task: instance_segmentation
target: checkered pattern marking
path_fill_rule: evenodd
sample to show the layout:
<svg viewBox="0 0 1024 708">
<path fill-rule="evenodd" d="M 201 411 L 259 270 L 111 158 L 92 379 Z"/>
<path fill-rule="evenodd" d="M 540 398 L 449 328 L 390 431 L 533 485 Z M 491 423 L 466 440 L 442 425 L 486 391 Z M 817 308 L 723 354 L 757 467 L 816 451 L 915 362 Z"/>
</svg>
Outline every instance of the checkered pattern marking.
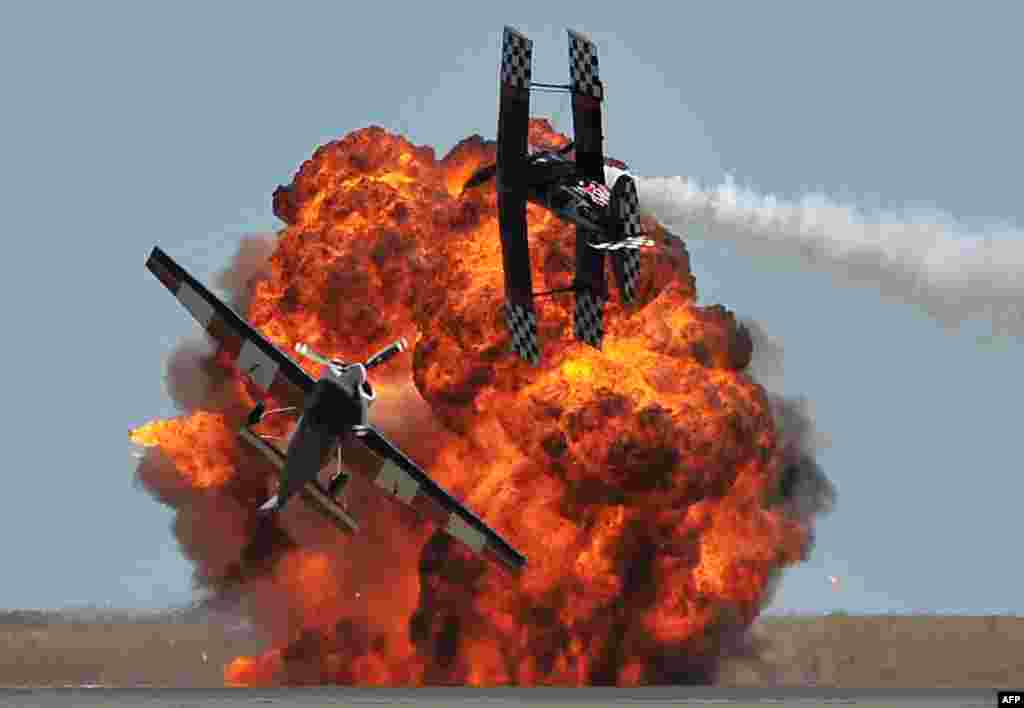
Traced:
<svg viewBox="0 0 1024 708">
<path fill-rule="evenodd" d="M 504 27 L 501 68 L 501 80 L 504 84 L 518 88 L 528 89 L 530 84 L 532 71 L 532 41 L 511 27 Z"/>
<path fill-rule="evenodd" d="M 466 545 L 478 554 L 482 552 L 486 544 L 486 538 L 484 534 L 471 526 L 455 512 L 451 512 L 445 530 L 449 534 Z"/>
<path fill-rule="evenodd" d="M 531 306 L 511 303 L 505 303 L 505 310 L 507 325 L 511 335 L 512 349 L 519 356 L 533 364 L 538 364 L 540 356 L 536 315 Z"/>
<path fill-rule="evenodd" d="M 586 37 L 570 30 L 569 35 L 569 49 L 570 83 L 571 89 L 575 92 L 587 95 L 598 100 L 603 100 L 603 89 L 599 77 L 598 59 L 596 45 Z"/>
<path fill-rule="evenodd" d="M 634 302 L 640 273 L 640 260 L 639 251 L 632 249 L 624 249 L 615 253 L 614 257 L 620 260 L 623 276 L 620 286 L 622 291 L 620 294 L 623 301 L 627 304 Z"/>
<path fill-rule="evenodd" d="M 585 290 L 575 293 L 574 332 L 576 338 L 596 348 L 600 348 L 602 343 L 604 334 L 603 325 L 603 311 L 605 300 L 589 291 Z"/>
<path fill-rule="evenodd" d="M 632 179 L 625 175 L 618 178 L 627 180 L 624 184 L 618 204 L 619 216 L 623 224 L 622 239 L 638 239 L 641 235 L 641 227 L 639 203 L 635 183 Z"/>
</svg>

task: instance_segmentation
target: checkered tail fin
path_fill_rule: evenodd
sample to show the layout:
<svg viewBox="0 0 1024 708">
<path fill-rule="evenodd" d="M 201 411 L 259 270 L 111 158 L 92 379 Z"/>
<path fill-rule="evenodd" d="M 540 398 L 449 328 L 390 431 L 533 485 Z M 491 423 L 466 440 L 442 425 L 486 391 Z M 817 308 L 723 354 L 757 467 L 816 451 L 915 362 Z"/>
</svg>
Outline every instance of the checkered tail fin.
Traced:
<svg viewBox="0 0 1024 708">
<path fill-rule="evenodd" d="M 574 328 L 574 334 L 577 340 L 581 341 L 595 348 L 600 349 L 602 345 L 604 334 L 604 312 L 605 298 L 588 288 L 579 290 L 575 293 Z"/>
<path fill-rule="evenodd" d="M 616 220 L 616 241 L 637 243 L 642 242 L 639 202 L 635 182 L 629 175 L 620 175 L 613 186 L 610 205 L 612 215 Z M 625 247 L 612 251 L 613 270 L 622 302 L 632 304 L 636 299 L 640 273 L 640 253 L 637 248 Z"/>
<path fill-rule="evenodd" d="M 537 319 L 532 303 L 520 303 L 508 302 L 505 306 L 506 323 L 511 337 L 511 347 L 513 352 L 526 361 L 534 365 L 539 364 L 540 354 Z"/>
</svg>

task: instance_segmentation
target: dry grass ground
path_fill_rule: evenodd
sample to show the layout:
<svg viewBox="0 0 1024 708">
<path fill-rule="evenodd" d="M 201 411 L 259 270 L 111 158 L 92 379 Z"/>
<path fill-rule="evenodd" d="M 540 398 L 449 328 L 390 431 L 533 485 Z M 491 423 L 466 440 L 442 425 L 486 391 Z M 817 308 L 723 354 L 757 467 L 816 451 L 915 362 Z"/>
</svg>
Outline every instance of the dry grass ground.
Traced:
<svg viewBox="0 0 1024 708">
<path fill-rule="evenodd" d="M 239 631 L 226 622 L 189 620 L 102 618 L 29 617 L 6 622 L 0 612 L 0 686 L 91 684 L 123 686 L 223 687 L 223 666 L 237 655 L 259 653 L 263 645 L 261 638 L 251 632 Z"/>
<path fill-rule="evenodd" d="M 854 616 L 833 615 L 822 617 L 765 617 L 756 624 L 748 653 L 725 662 L 720 683 L 732 686 L 798 686 L 898 688 L 992 688 L 1024 686 L 1024 617 L 904 616 Z M 0 612 L 0 686 L 91 684 L 138 686 L 216 687 L 222 685 L 222 667 L 236 655 L 256 653 L 263 647 L 262 638 L 223 619 L 175 618 L 130 619 L 122 617 L 74 618 Z"/>
<path fill-rule="evenodd" d="M 754 628 L 749 656 L 726 661 L 720 680 L 721 684 L 735 686 L 793 685 L 845 688 L 1019 688 L 1024 685 L 1024 617 L 1004 616 L 856 616 L 837 614 L 811 617 L 762 617 Z"/>
</svg>

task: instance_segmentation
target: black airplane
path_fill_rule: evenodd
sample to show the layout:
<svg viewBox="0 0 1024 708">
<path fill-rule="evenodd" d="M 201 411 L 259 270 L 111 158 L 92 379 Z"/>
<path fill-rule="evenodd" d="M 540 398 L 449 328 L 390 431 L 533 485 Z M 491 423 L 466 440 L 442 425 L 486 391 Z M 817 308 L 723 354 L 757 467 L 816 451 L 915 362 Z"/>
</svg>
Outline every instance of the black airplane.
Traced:
<svg viewBox="0 0 1024 708">
<path fill-rule="evenodd" d="M 496 163 L 481 168 L 468 179 L 463 189 L 476 187 L 496 176 L 506 298 L 505 313 L 514 352 L 533 364 L 539 363 L 540 352 L 533 298 L 561 292 L 575 292 L 574 335 L 579 340 L 600 349 L 604 334 L 603 313 L 608 291 L 605 273 L 605 254 L 609 252 L 622 302 L 633 303 L 640 269 L 639 247 L 655 245 L 642 234 L 636 185 L 630 175 L 622 174 L 609 191 L 605 183 L 604 165 L 626 168 L 623 162 L 604 158 L 602 124 L 603 85 L 599 77 L 596 47 L 586 36 L 569 30 L 569 85 L 542 84 L 532 81 L 532 41 L 507 25 L 503 36 Z M 544 293 L 533 292 L 525 206 L 528 201 L 544 207 L 576 227 L 576 266 L 572 286 Z M 529 102 L 531 89 L 568 90 L 572 95 L 575 140 L 562 149 L 528 153 Z M 575 149 L 575 160 L 566 156 Z"/>
<path fill-rule="evenodd" d="M 146 262 L 147 268 L 171 291 L 216 342 L 220 351 L 228 355 L 235 365 L 258 389 L 287 406 L 267 412 L 263 403 L 258 403 L 238 435 L 266 456 L 280 472 L 279 490 L 260 510 L 271 514 L 279 512 L 296 493 L 346 532 L 356 532 L 360 527 L 337 498 L 350 478 L 341 461 L 343 447 L 357 457 L 370 457 L 379 465 L 374 484 L 389 497 L 444 525 L 444 530 L 478 554 L 491 557 L 513 571 L 522 570 L 527 560 L 495 531 L 444 490 L 368 421 L 368 411 L 376 396 L 366 373 L 408 348 L 403 338 L 359 364 L 327 359 L 299 343 L 295 351 L 325 366 L 317 381 L 156 246 Z M 285 412 L 298 413 L 298 421 L 285 452 L 251 429 L 268 415 Z M 338 456 L 337 471 L 325 487 L 317 478 L 335 450 Z"/>
</svg>

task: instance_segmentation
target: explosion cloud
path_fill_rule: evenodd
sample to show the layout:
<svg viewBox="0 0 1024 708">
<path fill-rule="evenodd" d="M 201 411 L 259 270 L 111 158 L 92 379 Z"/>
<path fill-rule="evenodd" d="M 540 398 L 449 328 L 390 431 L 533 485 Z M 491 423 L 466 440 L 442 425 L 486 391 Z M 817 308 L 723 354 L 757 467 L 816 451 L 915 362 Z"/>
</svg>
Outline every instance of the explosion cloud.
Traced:
<svg viewBox="0 0 1024 708">
<path fill-rule="evenodd" d="M 494 186 L 462 194 L 461 185 L 476 168 L 495 160 L 495 145 L 473 135 L 438 161 L 433 151 L 373 126 L 321 147 L 274 196 L 274 211 L 288 226 L 262 250 L 250 242 L 220 284 L 254 325 L 286 352 L 301 340 L 327 355 L 359 360 L 404 334 L 415 351 L 374 373 L 379 402 L 371 412 L 375 424 L 528 557 L 529 565 L 518 580 L 466 553 L 442 534 L 354 482 L 349 502 L 364 529 L 347 537 L 298 502 L 273 522 L 257 522 L 254 510 L 271 493 L 275 471 L 234 436 L 255 399 L 246 382 L 213 352 L 189 342 L 171 358 L 168 386 L 185 415 L 144 425 L 130 435 L 149 449 L 137 472 L 146 489 L 178 511 L 174 530 L 196 569 L 196 582 L 215 596 L 234 595 L 272 643 L 260 657 L 240 657 L 224 669 L 229 685 L 303 684 L 621 685 L 712 682 L 721 652 L 756 618 L 781 570 L 806 558 L 816 516 L 831 500 L 829 488 L 802 438 L 808 433 L 747 373 L 754 343 L 749 332 L 723 307 L 699 307 L 685 247 L 644 253 L 640 303 L 630 313 L 609 302 L 604 349 L 601 353 L 571 339 L 571 296 L 553 296 L 536 301 L 544 356 L 538 368 L 513 357 L 500 313 L 504 295 Z M 528 210 L 537 291 L 565 287 L 572 277 L 574 230 L 532 205 Z M 530 141 L 540 146 L 566 143 L 546 121 L 533 120 Z M 645 227 L 666 237 L 657 222 Z"/>
</svg>

